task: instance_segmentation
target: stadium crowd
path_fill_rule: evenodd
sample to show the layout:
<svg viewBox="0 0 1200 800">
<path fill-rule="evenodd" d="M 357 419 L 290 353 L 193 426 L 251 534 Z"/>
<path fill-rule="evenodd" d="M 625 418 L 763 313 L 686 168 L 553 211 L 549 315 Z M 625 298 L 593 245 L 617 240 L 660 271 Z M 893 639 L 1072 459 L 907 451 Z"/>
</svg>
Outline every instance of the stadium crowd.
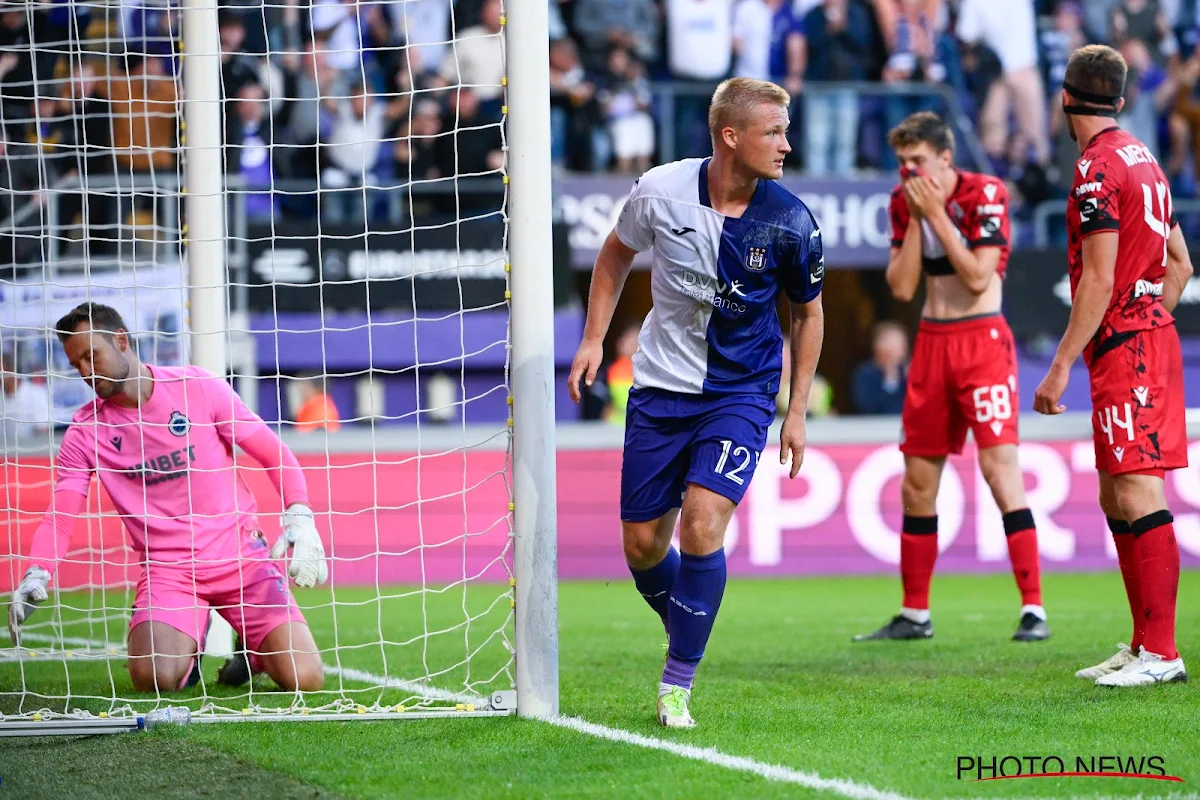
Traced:
<svg viewBox="0 0 1200 800">
<path fill-rule="evenodd" d="M 639 172 L 670 157 L 697 156 L 710 151 L 705 115 L 712 89 L 724 77 L 739 75 L 775 80 L 793 93 L 790 170 L 815 177 L 892 170 L 896 165 L 885 132 L 913 111 L 931 109 L 947 114 L 961 139 L 977 138 L 988 162 L 967 165 L 1007 179 L 1017 208 L 1066 194 L 1077 152 L 1064 127 L 1058 90 L 1069 53 L 1088 40 L 1116 45 L 1132 67 L 1121 123 L 1155 150 L 1171 179 L 1174 198 L 1195 197 L 1200 138 L 1200 2 L 1193 0 L 548 0 L 552 154 L 556 165 L 577 172 Z M 503 0 L 278 0 L 222 0 L 219 18 L 226 172 L 239 178 L 250 221 L 314 219 L 330 225 L 385 221 L 400 194 L 392 188 L 417 181 L 435 189 L 439 178 L 495 175 L 502 164 Z M 151 0 L 75 3 L 59 2 L 6 5 L 0 17 L 0 219 L 8 219 L 63 178 L 81 177 L 82 188 L 59 192 L 58 220 L 91 227 L 93 252 L 116 239 L 100 229 L 162 224 L 153 194 L 105 191 L 105 182 L 140 179 L 170 193 L 180 175 L 180 3 Z M 838 406 L 843 413 L 890 409 L 903 388 L 907 344 L 885 329 Z M 24 235 L 0 232 L 0 261 L 26 264 L 41 257 L 42 233 Z M 466 214 L 470 190 L 426 201 L 450 215 Z M 592 417 L 615 415 L 603 397 Z"/>
<path fill-rule="evenodd" d="M 739 75 L 774 80 L 794 93 L 792 167 L 816 176 L 895 167 L 884 133 L 913 110 L 961 108 L 992 163 L 976 165 L 1013 180 L 1029 201 L 1051 196 L 1073 157 L 1056 105 L 1066 56 L 1085 40 L 1114 42 L 1133 66 L 1124 121 L 1142 139 L 1157 144 L 1179 196 L 1193 196 L 1200 138 L 1200 17 L 1195 0 L 719 0 L 549 0 L 553 153 L 556 164 L 578 171 L 639 171 L 665 156 L 701 155 L 708 146 L 704 117 L 711 88 L 724 77 Z M 226 101 L 227 172 L 241 174 L 249 187 L 267 187 L 273 181 L 321 181 L 322 188 L 355 190 L 321 208 L 331 223 L 363 214 L 360 187 L 495 172 L 501 161 L 502 0 L 412 0 L 401 4 L 352 0 L 226 0 L 221 10 L 222 88 Z M 89 176 L 171 169 L 177 140 L 179 11 L 155 0 L 125 0 L 117 10 L 64 2 L 9 9 L 0 14 L 0 86 L 9 156 L 35 145 L 47 153 L 42 166 L 63 175 L 86 166 Z M 9 192 L 37 183 L 37 158 L 11 158 L 0 183 Z M 260 218 L 278 210 L 279 195 L 252 195 L 249 211 Z M 85 57 L 70 59 L 61 43 L 81 40 Z M 302 211 L 304 197 L 284 195 L 290 212 Z"/>
</svg>

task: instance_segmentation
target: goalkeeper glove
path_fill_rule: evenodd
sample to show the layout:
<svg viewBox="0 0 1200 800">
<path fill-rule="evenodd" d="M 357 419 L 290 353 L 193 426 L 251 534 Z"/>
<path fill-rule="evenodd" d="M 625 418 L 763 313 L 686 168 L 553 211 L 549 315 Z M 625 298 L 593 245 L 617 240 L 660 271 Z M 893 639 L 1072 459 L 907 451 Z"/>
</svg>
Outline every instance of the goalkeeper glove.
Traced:
<svg viewBox="0 0 1200 800">
<path fill-rule="evenodd" d="M 33 613 L 40 604 L 49 598 L 47 588 L 51 577 L 50 573 L 41 567 L 31 566 L 13 593 L 8 615 L 8 625 L 11 642 L 15 648 L 18 644 L 18 629 Z"/>
<path fill-rule="evenodd" d="M 298 587 L 311 587 L 315 584 L 324 584 L 328 577 L 328 568 L 323 544 L 317 531 L 311 509 L 299 503 L 290 505 L 284 512 L 281 521 L 284 530 L 270 552 L 271 558 L 280 559 L 291 549 L 288 572 Z"/>
</svg>

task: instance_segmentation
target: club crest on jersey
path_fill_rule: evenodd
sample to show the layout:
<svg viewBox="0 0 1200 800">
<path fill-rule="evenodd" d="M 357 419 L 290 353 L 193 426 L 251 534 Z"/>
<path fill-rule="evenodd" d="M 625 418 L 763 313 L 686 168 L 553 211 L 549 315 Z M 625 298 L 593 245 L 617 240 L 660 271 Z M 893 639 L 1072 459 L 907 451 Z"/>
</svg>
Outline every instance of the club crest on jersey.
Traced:
<svg viewBox="0 0 1200 800">
<path fill-rule="evenodd" d="M 747 253 L 745 265 L 747 270 L 754 272 L 760 272 L 764 270 L 766 265 L 766 255 L 767 249 L 764 247 L 750 247 Z"/>
<path fill-rule="evenodd" d="M 951 201 L 949 208 L 950 212 L 956 219 L 961 221 L 965 215 L 964 211 L 957 201 Z"/>
<path fill-rule="evenodd" d="M 185 436 L 190 428 L 190 422 L 186 416 L 178 411 L 173 411 L 170 416 L 167 425 L 168 430 L 174 435 L 180 437 Z"/>
</svg>

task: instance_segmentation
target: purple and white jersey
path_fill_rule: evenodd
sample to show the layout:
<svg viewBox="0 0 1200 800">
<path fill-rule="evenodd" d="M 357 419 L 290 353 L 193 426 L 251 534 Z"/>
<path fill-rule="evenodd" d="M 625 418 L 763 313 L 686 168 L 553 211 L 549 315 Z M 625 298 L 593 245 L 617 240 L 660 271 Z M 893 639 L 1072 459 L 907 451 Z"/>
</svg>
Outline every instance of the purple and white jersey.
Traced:
<svg viewBox="0 0 1200 800">
<path fill-rule="evenodd" d="M 709 159 L 688 159 L 652 168 L 637 180 L 615 228 L 618 238 L 634 251 L 652 250 L 652 309 L 641 328 L 638 351 L 633 358 L 635 388 L 653 388 L 684 394 L 775 394 L 779 387 L 783 354 L 777 299 L 781 290 L 795 303 L 807 303 L 817 298 L 823 285 L 824 261 L 820 231 L 808 207 L 778 182 L 760 179 L 752 201 L 739 219 L 716 212 L 709 202 L 707 175 Z"/>
</svg>

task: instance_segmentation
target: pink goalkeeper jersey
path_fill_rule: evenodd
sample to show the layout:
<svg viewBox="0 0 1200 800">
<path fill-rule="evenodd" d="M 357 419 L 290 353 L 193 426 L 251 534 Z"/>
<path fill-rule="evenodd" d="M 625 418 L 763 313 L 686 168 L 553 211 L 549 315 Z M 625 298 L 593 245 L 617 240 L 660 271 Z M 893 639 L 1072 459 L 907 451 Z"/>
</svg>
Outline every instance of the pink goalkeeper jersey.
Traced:
<svg viewBox="0 0 1200 800">
<path fill-rule="evenodd" d="M 56 491 L 69 490 L 87 496 L 92 473 L 96 473 L 120 515 L 138 554 L 148 554 L 151 563 L 204 565 L 236 561 L 249 534 L 257 528 L 256 502 L 250 489 L 234 469 L 233 445 L 269 427 L 248 408 L 225 381 L 202 368 L 148 366 L 154 379 L 152 395 L 140 408 L 128 408 L 98 399 L 78 410 L 59 450 Z"/>
</svg>

